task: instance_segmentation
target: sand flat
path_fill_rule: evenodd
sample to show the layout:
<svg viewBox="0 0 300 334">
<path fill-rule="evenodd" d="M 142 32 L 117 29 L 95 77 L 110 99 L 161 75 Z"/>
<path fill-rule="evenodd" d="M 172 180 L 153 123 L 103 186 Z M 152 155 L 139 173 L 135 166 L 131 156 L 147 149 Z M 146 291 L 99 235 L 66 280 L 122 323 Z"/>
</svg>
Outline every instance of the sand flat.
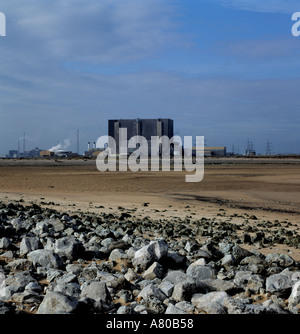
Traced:
<svg viewBox="0 0 300 334">
<path fill-rule="evenodd" d="M 196 183 L 185 183 L 186 171 L 176 172 L 98 172 L 95 161 L 89 160 L 85 161 L 67 160 L 56 161 L 52 160 L 23 160 L 18 161 L 0 160 L 0 201 L 6 202 L 22 200 L 25 204 L 34 202 L 45 207 L 52 207 L 57 210 L 69 212 L 115 212 L 121 207 L 133 210 L 136 216 L 142 217 L 149 216 L 154 219 L 178 217 L 190 217 L 190 219 L 215 218 L 225 221 L 229 220 L 236 224 L 243 224 L 245 218 L 255 215 L 257 220 L 250 220 L 250 224 L 259 226 L 260 222 L 269 221 L 289 222 L 293 225 L 289 228 L 299 235 L 300 227 L 300 163 L 281 161 L 274 163 L 254 161 L 237 162 L 210 164 L 205 165 L 205 172 L 203 181 Z M 258 250 L 263 253 L 280 251 L 290 253 L 295 259 L 300 261 L 300 250 L 282 245 Z M 256 249 L 252 246 L 244 246 L 250 249 Z"/>
</svg>

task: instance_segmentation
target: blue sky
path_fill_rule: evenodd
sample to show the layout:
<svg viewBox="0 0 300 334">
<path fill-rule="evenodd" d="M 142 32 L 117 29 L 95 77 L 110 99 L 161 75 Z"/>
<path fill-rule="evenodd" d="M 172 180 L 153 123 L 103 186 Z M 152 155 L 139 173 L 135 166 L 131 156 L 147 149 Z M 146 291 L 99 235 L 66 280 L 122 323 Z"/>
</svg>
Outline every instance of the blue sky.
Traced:
<svg viewBox="0 0 300 334">
<path fill-rule="evenodd" d="M 9 149 L 17 149 L 18 142 L 26 131 L 26 149 L 37 147 L 47 149 L 60 143 L 70 142 L 68 149 L 76 151 L 76 135 L 79 128 L 81 153 L 87 148 L 87 143 L 107 134 L 107 120 L 113 118 L 174 118 L 175 133 L 184 136 L 205 136 L 206 146 L 226 146 L 229 152 L 234 144 L 235 152 L 244 153 L 248 139 L 252 141 L 257 152 L 265 153 L 267 140 L 271 141 L 274 153 L 300 153 L 299 111 L 300 107 L 300 37 L 294 37 L 291 33 L 293 12 L 300 11 L 300 2 L 295 0 L 172 0 L 34 0 L 0 0 L 0 11 L 6 15 L 7 36 L 0 39 L 0 156 L 6 154 Z"/>
</svg>

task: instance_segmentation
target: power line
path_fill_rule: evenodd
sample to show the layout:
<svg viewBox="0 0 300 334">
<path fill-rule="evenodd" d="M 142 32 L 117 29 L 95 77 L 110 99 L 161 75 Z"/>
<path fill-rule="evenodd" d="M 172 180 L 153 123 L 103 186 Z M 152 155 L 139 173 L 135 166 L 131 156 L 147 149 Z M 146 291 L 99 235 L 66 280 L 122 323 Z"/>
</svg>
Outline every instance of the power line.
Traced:
<svg viewBox="0 0 300 334">
<path fill-rule="evenodd" d="M 271 155 L 272 153 L 272 144 L 269 140 L 268 138 L 266 148 L 266 155 Z"/>
</svg>

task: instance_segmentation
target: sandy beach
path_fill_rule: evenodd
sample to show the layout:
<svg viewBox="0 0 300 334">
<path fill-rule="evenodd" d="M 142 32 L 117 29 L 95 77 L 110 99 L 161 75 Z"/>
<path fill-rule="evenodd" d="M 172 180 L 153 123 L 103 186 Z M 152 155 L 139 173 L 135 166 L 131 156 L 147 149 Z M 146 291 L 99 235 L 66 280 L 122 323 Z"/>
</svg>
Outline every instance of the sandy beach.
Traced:
<svg viewBox="0 0 300 334">
<path fill-rule="evenodd" d="M 153 219 L 179 217 L 189 217 L 193 220 L 216 217 L 220 220 L 241 224 L 251 216 L 257 218 L 247 220 L 251 224 L 261 226 L 268 221 L 279 221 L 295 232 L 299 234 L 300 220 L 300 164 L 298 160 L 276 160 L 264 159 L 250 160 L 217 159 L 207 161 L 203 181 L 196 183 L 185 183 L 186 171 L 176 172 L 99 172 L 96 167 L 95 160 L 0 160 L 0 200 L 6 203 L 10 201 L 21 201 L 25 203 L 34 203 L 47 207 L 53 207 L 57 210 L 69 212 L 112 212 L 121 207 L 128 209 L 134 209 L 136 217 L 142 217 L 149 216 Z M 289 252 L 296 260 L 300 260 L 300 249 L 278 245 L 280 251 Z M 275 252 L 275 247 L 260 249 L 261 253 Z"/>
</svg>

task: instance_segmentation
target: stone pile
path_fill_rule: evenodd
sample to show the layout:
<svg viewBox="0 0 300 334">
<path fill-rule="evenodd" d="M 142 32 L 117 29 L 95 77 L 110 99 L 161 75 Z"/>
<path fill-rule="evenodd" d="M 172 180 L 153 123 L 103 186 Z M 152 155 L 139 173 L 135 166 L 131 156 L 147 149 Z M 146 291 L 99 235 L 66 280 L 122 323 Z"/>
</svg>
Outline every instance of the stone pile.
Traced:
<svg viewBox="0 0 300 334">
<path fill-rule="evenodd" d="M 243 234 L 236 226 L 205 219 L 194 219 L 193 223 L 178 218 L 157 220 L 136 218 L 133 213 L 122 208 L 113 214 L 62 213 L 49 208 L 45 209 L 35 204 L 24 206 L 20 203 L 0 204 L 0 314 L 30 313 L 45 314 L 71 313 L 90 314 L 99 313 L 124 314 L 299 314 L 300 304 L 300 264 L 287 254 L 281 253 L 272 253 L 265 256 L 257 251 L 252 252 L 243 247 L 243 241 L 260 242 L 265 237 L 256 233 L 250 236 L 245 225 Z M 291 237 L 296 240 L 298 236 L 294 233 Z M 198 236 L 204 241 L 199 243 Z"/>
</svg>

